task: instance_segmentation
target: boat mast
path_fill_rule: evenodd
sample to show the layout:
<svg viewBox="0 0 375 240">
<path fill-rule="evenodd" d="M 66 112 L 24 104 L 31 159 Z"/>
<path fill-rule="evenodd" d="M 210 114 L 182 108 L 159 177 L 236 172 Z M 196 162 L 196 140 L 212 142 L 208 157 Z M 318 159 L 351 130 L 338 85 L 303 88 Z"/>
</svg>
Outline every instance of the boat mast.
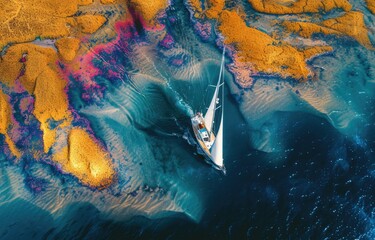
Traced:
<svg viewBox="0 0 375 240">
<path fill-rule="evenodd" d="M 224 162 L 223 155 L 223 141 L 224 113 L 224 72 L 221 72 L 219 82 L 223 81 L 219 86 L 223 86 L 222 91 L 222 99 L 221 104 L 222 108 L 221 117 L 219 128 L 216 137 L 215 141 L 210 150 L 210 151 L 212 158 L 211 158 L 215 165 L 225 172 Z"/>
<path fill-rule="evenodd" d="M 221 125 L 225 124 L 223 123 L 224 119 L 224 92 L 225 88 L 224 75 L 224 71 L 223 69 L 222 76 L 222 93 L 221 108 L 222 108 L 221 111 L 222 109 L 221 118 Z M 224 47 L 224 53 L 225 51 L 225 45 Z"/>
<path fill-rule="evenodd" d="M 225 56 L 225 46 L 224 46 L 222 55 L 222 59 L 220 67 L 220 71 L 218 81 L 216 86 L 215 89 L 214 95 L 212 99 L 209 107 L 205 115 L 204 116 L 205 123 L 207 128 L 210 131 L 208 132 L 212 132 L 213 124 L 214 121 L 216 108 L 219 91 L 220 86 L 222 85 L 221 82 L 222 77 L 223 73 Z"/>
</svg>

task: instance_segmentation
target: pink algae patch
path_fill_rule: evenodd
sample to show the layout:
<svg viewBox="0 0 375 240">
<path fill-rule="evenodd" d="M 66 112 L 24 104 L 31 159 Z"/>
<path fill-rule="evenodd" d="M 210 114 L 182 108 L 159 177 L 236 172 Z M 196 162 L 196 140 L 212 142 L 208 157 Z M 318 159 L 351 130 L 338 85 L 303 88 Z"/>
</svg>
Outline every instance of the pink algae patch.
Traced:
<svg viewBox="0 0 375 240">
<path fill-rule="evenodd" d="M 139 44 L 143 44 L 146 42 L 145 37 L 148 32 L 160 31 L 166 27 L 160 24 L 155 26 L 148 26 L 143 18 L 136 12 L 129 8 L 129 14 L 127 19 L 115 23 L 114 27 L 117 35 L 115 39 L 105 43 L 96 45 L 84 54 L 78 57 L 72 62 L 63 64 L 62 71 L 66 79 L 74 78 L 78 85 L 83 90 L 81 94 L 82 99 L 88 101 L 103 98 L 105 87 L 99 84 L 96 79 L 99 76 L 104 77 L 114 83 L 119 82 L 123 82 L 127 75 L 126 68 L 125 66 L 132 55 L 132 48 L 135 43 Z M 162 43 L 168 48 L 172 47 L 174 43 L 173 37 L 167 34 Z M 89 44 L 89 39 L 85 39 L 81 42 Z"/>
<path fill-rule="evenodd" d="M 184 60 L 181 58 L 176 58 L 171 60 L 171 64 L 175 66 L 182 66 L 184 64 Z"/>
<path fill-rule="evenodd" d="M 64 72 L 67 76 L 71 75 L 84 86 L 85 89 L 96 88 L 97 84 L 94 80 L 94 78 L 102 73 L 102 71 L 96 67 L 93 63 L 95 59 L 101 61 L 104 67 L 109 67 L 118 64 L 115 59 L 111 59 L 108 61 L 102 61 L 100 54 L 102 53 L 111 54 L 114 50 L 116 48 L 120 49 L 125 55 L 129 53 L 129 44 L 130 40 L 140 36 L 134 26 L 134 22 L 133 18 L 126 19 L 128 20 L 117 22 L 115 25 L 115 30 L 117 34 L 116 39 L 110 42 L 102 44 L 97 45 L 91 49 L 84 55 L 78 58 L 78 61 L 73 62 L 66 66 Z M 112 70 L 109 70 L 110 77 L 122 77 L 119 73 Z"/>
<path fill-rule="evenodd" d="M 20 104 L 19 106 L 22 114 L 28 113 L 31 114 L 33 110 L 34 104 L 35 101 L 33 97 L 29 96 L 26 96 L 28 97 L 25 97 L 20 100 Z"/>
<path fill-rule="evenodd" d="M 211 37 L 212 33 L 212 27 L 211 23 L 202 23 L 198 22 L 194 24 L 194 28 L 195 30 L 201 38 L 202 40 L 207 41 Z"/>
<path fill-rule="evenodd" d="M 166 35 L 160 43 L 159 42 L 160 46 L 161 46 L 167 49 L 171 49 L 173 47 L 174 43 L 175 43 L 173 38 L 170 34 L 166 34 Z"/>
<path fill-rule="evenodd" d="M 251 77 L 258 73 L 252 68 L 252 66 L 246 62 L 236 61 L 228 66 L 228 70 L 234 74 L 236 82 L 243 88 L 248 88 L 252 87 L 254 79 Z M 235 56 L 233 59 L 237 59 Z"/>
</svg>

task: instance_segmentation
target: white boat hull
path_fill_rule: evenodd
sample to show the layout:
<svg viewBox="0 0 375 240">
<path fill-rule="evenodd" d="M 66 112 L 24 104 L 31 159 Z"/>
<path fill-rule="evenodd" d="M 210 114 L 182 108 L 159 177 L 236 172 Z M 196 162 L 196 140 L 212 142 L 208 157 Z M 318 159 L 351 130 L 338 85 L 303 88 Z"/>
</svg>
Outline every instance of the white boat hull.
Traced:
<svg viewBox="0 0 375 240">
<path fill-rule="evenodd" d="M 214 133 L 210 132 L 209 144 L 202 139 L 199 133 L 199 128 L 195 121 L 194 122 L 194 118 L 191 119 L 193 131 L 198 144 L 204 153 L 205 159 L 206 162 L 216 169 L 223 172 L 223 174 L 226 174 L 226 170 L 224 166 L 220 166 L 216 164 L 211 154 L 210 150 L 207 146 L 207 145 L 211 145 L 215 140 L 215 136 Z M 204 124 L 204 120 L 202 118 L 202 120 Z"/>
</svg>

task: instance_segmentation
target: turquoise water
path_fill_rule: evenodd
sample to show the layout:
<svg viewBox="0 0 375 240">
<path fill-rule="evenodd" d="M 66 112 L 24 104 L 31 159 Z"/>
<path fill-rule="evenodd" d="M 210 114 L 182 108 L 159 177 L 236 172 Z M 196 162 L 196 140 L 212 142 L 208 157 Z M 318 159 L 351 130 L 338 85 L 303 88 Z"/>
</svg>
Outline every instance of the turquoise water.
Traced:
<svg viewBox="0 0 375 240">
<path fill-rule="evenodd" d="M 266 239 L 374 239 L 374 131 L 374 54 L 348 39 L 326 38 L 337 50 L 308 62 L 317 73 L 318 80 L 299 84 L 293 80 L 270 76 L 255 76 L 255 84 L 249 89 L 241 89 L 227 70 L 225 74 L 225 105 L 224 156 L 227 173 L 225 177 L 205 163 L 192 137 L 190 118 L 195 111 L 203 111 L 209 103 L 212 92 L 208 85 L 217 82 L 221 49 L 215 47 L 214 39 L 203 41 L 195 35 L 187 10 L 178 1 L 176 9 L 167 11 L 167 16 L 179 16 L 176 24 L 166 23 L 168 32 L 175 38 L 176 46 L 171 49 L 159 49 L 147 42 L 155 36 L 133 37 L 130 52 L 125 53 L 121 46 L 100 51 L 94 65 L 103 71 L 93 79 L 104 89 L 102 98 L 86 102 L 81 96 L 85 89 L 75 77 L 70 78 L 69 93 L 70 104 L 76 113 L 74 125 L 88 127 L 110 152 L 117 174 L 117 181 L 109 188 L 101 191 L 84 186 L 71 176 L 62 173 L 45 159 L 38 162 L 29 155 L 17 164 L 0 152 L 0 215 L 3 219 L 0 229 L 0 239 Z M 110 78 L 106 73 L 102 59 L 115 62 L 111 67 L 126 72 L 121 78 Z M 173 66 L 170 61 L 180 57 L 185 63 L 181 66 Z M 120 39 L 119 44 L 129 43 L 128 39 Z M 260 19 L 255 23 L 264 26 Z"/>
<path fill-rule="evenodd" d="M 340 128 L 333 128 L 331 119 L 308 108 L 303 111 L 273 111 L 271 117 L 265 118 L 267 132 L 273 137 L 267 139 L 266 143 L 276 147 L 269 152 L 259 151 L 253 141 L 256 132 L 249 122 L 249 116 L 253 116 L 254 107 L 247 113 L 244 99 L 257 93 L 257 89 L 243 91 L 237 88 L 229 74 L 225 74 L 225 151 L 224 156 L 228 174 L 224 176 L 204 163 L 191 137 L 190 118 L 192 111 L 201 110 L 210 98 L 206 85 L 217 80 L 218 61 L 208 61 L 201 65 L 202 73 L 199 78 L 154 80 L 144 75 L 132 75 L 134 86 L 123 84 L 117 85 L 102 79 L 108 88 L 101 105 L 89 104 L 80 106 L 79 114 L 87 120 L 98 138 L 107 144 L 118 173 L 118 181 L 107 190 L 99 191 L 83 187 L 72 178 L 61 174 L 48 165 L 31 161 L 26 162 L 23 169 L 9 163 L 5 158 L 2 162 L 1 213 L 7 220 L 0 233 L 3 239 L 13 239 L 18 237 L 78 239 L 82 238 L 115 239 L 127 237 L 143 239 L 190 239 L 196 237 L 225 239 L 297 237 L 304 236 L 308 238 L 354 237 L 372 238 L 373 220 L 372 213 L 374 157 L 373 116 L 361 115 L 362 125 L 349 125 L 345 128 L 355 135 L 348 135 Z M 37 194 L 24 188 L 25 176 L 45 180 L 44 190 Z M 367 102 L 360 104 L 356 111 L 373 112 L 373 99 L 367 95 Z M 259 79 L 257 83 L 267 90 L 265 83 L 272 84 L 272 79 L 263 80 Z M 278 84 L 280 93 L 288 87 Z M 70 94 L 74 103 L 75 94 L 73 89 Z M 309 105 L 304 103 L 300 110 Z"/>
</svg>

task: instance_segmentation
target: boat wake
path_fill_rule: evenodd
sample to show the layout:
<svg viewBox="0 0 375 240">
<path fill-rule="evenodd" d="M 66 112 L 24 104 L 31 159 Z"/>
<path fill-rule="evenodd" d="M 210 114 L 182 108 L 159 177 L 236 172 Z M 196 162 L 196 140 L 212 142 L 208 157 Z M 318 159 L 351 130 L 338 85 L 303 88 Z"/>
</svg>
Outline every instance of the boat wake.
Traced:
<svg viewBox="0 0 375 240">
<path fill-rule="evenodd" d="M 169 82 L 166 82 L 166 92 L 170 91 L 172 93 L 169 93 L 165 94 L 171 98 L 170 102 L 174 103 L 175 107 L 185 114 L 187 116 L 190 118 L 191 117 L 194 115 L 194 112 L 190 105 L 186 102 L 176 90 L 174 90 Z"/>
</svg>

